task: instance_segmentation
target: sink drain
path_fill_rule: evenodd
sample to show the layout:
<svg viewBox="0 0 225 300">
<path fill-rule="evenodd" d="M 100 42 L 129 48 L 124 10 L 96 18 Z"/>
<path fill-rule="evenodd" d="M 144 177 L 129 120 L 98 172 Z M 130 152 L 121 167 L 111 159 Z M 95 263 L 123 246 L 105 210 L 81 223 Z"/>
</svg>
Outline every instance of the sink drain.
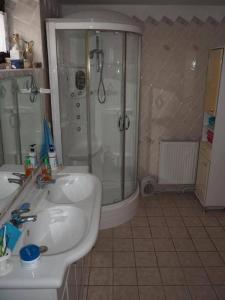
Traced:
<svg viewBox="0 0 225 300">
<path fill-rule="evenodd" d="M 44 245 L 42 245 L 39 247 L 40 253 L 44 253 L 48 251 L 48 247 Z"/>
</svg>

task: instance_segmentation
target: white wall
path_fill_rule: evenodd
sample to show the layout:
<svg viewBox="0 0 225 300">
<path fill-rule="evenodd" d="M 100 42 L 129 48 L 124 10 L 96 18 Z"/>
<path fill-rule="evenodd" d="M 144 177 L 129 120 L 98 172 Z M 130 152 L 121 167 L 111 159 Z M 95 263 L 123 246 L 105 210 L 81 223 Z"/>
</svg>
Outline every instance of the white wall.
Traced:
<svg viewBox="0 0 225 300">
<path fill-rule="evenodd" d="M 223 19 L 225 15 L 225 6 L 201 6 L 193 5 L 195 6 L 175 5 L 61 5 L 61 16 L 67 16 L 79 10 L 88 9 L 95 9 L 99 8 L 118 11 L 122 13 L 126 14 L 130 16 L 135 16 L 144 21 L 149 15 L 159 21 L 164 15 L 165 16 L 174 20 L 179 16 L 184 18 L 189 21 L 195 16 L 199 18 L 204 21 L 205 21 L 209 15 L 219 21 Z"/>
</svg>

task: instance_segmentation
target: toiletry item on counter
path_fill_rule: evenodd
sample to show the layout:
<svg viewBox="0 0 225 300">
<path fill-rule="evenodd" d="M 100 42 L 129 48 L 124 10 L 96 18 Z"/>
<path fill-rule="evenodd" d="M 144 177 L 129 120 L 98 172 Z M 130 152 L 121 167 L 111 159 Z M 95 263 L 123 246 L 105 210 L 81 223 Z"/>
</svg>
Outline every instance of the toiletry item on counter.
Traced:
<svg viewBox="0 0 225 300">
<path fill-rule="evenodd" d="M 24 63 L 22 59 L 14 60 L 16 59 L 10 59 L 11 63 L 11 69 L 23 69 L 24 67 Z"/>
<path fill-rule="evenodd" d="M 24 41 L 25 47 L 23 55 L 24 57 L 24 67 L 27 68 L 32 68 L 33 66 L 33 50 L 34 42 L 32 41 Z"/>
<path fill-rule="evenodd" d="M 6 243 L 6 247 L 12 251 L 13 251 L 15 247 L 17 242 L 19 239 L 21 235 L 21 231 L 16 227 L 12 224 L 10 223 L 6 223 L 0 230 L 0 237 L 4 238 L 3 237 L 4 235 L 4 231 L 5 229 Z"/>
<path fill-rule="evenodd" d="M 57 161 L 56 152 L 54 148 L 54 145 L 49 145 L 49 150 L 48 155 L 49 159 L 49 163 L 52 171 L 56 171 L 57 169 Z"/>
<path fill-rule="evenodd" d="M 11 38 L 11 42 L 12 46 L 10 50 L 10 58 L 14 60 L 19 60 L 23 59 L 23 52 L 20 46 L 20 39 L 19 34 L 13 34 Z"/>
<path fill-rule="evenodd" d="M 24 268 L 28 269 L 32 269 L 36 267 L 37 267 L 39 259 L 40 259 L 40 247 L 34 244 L 30 244 L 25 246 L 20 249 L 20 258 L 21 264 Z"/>
<path fill-rule="evenodd" d="M 0 257 L 0 276 L 2 276 L 6 275 L 12 271 L 13 267 L 12 261 L 11 263 L 9 260 L 9 259 L 11 255 L 11 251 L 8 249 L 7 248 L 5 255 Z"/>
<path fill-rule="evenodd" d="M 213 131 L 209 130 L 207 130 L 207 138 L 208 142 L 212 143 L 213 141 L 214 134 Z"/>
<path fill-rule="evenodd" d="M 28 155 L 25 159 L 24 164 L 24 168 L 26 177 L 29 177 L 32 173 L 34 169 L 32 165 L 31 164 L 29 156 Z"/>
<path fill-rule="evenodd" d="M 51 175 L 51 167 L 50 167 L 48 158 L 45 158 L 43 161 L 42 168 L 41 166 L 42 175 L 43 179 L 47 181 L 51 180 L 52 176 Z"/>
<path fill-rule="evenodd" d="M 37 164 L 37 156 L 36 151 L 35 147 L 36 149 L 36 144 L 31 144 L 30 147 L 29 157 L 31 165 L 33 168 L 34 169 L 36 168 Z"/>
</svg>

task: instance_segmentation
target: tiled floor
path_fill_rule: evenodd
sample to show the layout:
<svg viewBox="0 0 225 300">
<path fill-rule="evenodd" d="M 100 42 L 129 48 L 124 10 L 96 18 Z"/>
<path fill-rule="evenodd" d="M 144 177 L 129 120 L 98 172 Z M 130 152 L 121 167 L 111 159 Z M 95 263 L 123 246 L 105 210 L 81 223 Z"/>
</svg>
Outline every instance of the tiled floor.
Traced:
<svg viewBox="0 0 225 300">
<path fill-rule="evenodd" d="M 98 240 L 93 250 L 90 254 L 88 263 L 90 272 L 87 273 L 84 299 L 91 300 L 153 300 L 157 299 L 180 300 L 192 299 L 201 300 L 225 300 L 225 211 L 214 211 L 204 212 L 193 194 L 184 194 L 164 193 L 147 198 L 140 199 L 140 205 L 136 216 L 128 223 L 112 229 L 100 231 Z"/>
</svg>

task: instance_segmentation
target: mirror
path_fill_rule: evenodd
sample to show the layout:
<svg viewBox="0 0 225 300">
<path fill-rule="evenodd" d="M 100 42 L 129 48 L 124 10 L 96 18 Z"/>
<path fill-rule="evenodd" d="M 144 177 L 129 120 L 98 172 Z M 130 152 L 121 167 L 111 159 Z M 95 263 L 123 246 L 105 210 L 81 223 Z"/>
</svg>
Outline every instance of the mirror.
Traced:
<svg viewBox="0 0 225 300">
<path fill-rule="evenodd" d="M 39 93 L 29 93 L 29 88 L 34 90 L 35 80 L 33 73 L 25 75 L 21 72 L 21 76 L 11 72 L 0 81 L 0 187 L 1 191 L 0 200 L 0 217 L 4 210 L 5 211 L 20 189 L 21 186 L 17 180 L 20 179 L 17 174 L 12 176 L 13 171 L 14 172 L 24 173 L 24 162 L 26 157 L 30 151 L 30 145 L 35 144 L 37 156 L 39 158 L 42 140 L 42 132 L 44 112 L 42 97 Z M 18 179 L 14 180 L 10 183 L 7 178 Z"/>
</svg>

